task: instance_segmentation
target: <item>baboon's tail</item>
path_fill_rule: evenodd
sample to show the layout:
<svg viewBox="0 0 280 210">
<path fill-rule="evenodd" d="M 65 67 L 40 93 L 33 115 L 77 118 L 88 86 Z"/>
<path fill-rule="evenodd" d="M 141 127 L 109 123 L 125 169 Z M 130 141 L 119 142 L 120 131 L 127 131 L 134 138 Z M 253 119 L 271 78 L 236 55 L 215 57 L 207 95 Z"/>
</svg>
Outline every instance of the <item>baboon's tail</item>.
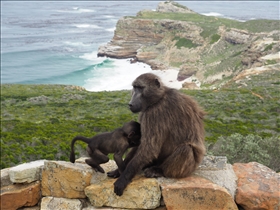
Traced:
<svg viewBox="0 0 280 210">
<path fill-rule="evenodd" d="M 73 139 L 71 143 L 71 151 L 70 156 L 70 160 L 73 164 L 75 162 L 75 158 L 74 145 L 77 140 L 80 140 L 88 144 L 90 143 L 90 139 L 82 136 L 77 136 L 74 138 Z"/>
</svg>

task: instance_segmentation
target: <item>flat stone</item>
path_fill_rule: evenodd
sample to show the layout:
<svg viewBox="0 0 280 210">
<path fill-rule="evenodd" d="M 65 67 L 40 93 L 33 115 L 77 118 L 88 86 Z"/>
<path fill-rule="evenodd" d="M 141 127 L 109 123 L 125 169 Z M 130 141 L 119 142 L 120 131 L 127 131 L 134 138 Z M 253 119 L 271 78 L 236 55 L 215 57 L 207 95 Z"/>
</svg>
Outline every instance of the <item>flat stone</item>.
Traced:
<svg viewBox="0 0 280 210">
<path fill-rule="evenodd" d="M 259 163 L 255 162 L 251 162 L 249 163 L 237 163 L 233 164 L 233 168 L 238 178 L 237 187 L 236 199 L 236 203 L 243 207 L 245 210 L 254 209 L 269 210 L 273 210 L 280 209 L 280 174 L 279 174 L 267 167 Z"/>
<path fill-rule="evenodd" d="M 78 199 L 57 198 L 54 197 L 43 197 L 41 203 L 41 210 L 82 210 L 83 206 L 83 203 Z"/>
<path fill-rule="evenodd" d="M 93 173 L 90 183 L 92 184 L 96 184 L 105 181 L 103 180 L 112 179 L 107 176 L 107 172 L 112 171 L 118 168 L 114 160 L 110 160 L 106 163 L 102 164 L 99 165 L 104 169 L 105 173 L 99 173 L 101 172 Z M 88 157 L 80 157 L 80 158 L 75 160 L 75 164 L 76 163 L 86 164 L 85 161 Z"/>
<path fill-rule="evenodd" d="M 114 183 L 117 179 L 108 179 L 96 184 L 93 184 L 85 188 L 85 193 L 94 207 L 100 207 L 105 206 L 119 208 L 145 209 L 153 209 L 160 206 L 161 191 L 158 183 L 156 179 L 150 178 L 145 178 L 137 175 L 124 191 L 123 196 L 117 196 L 114 192 Z"/>
<path fill-rule="evenodd" d="M 205 170 L 207 169 L 203 167 L 203 169 L 198 168 L 194 173 L 196 175 L 204 178 L 209 180 L 218 185 L 225 188 L 230 194 L 234 199 L 235 197 L 237 185 L 237 177 L 233 169 L 231 164 L 226 164 L 226 166 L 220 167 L 223 169 L 217 170 L 212 167 L 210 167 L 210 170 Z"/>
<path fill-rule="evenodd" d="M 27 163 L 21 164 L 17 166 L 10 168 L 9 173 L 9 175 L 11 182 L 16 183 L 29 183 L 40 180 L 41 178 L 41 172 L 44 165 L 45 160 L 36 160 L 38 161 L 34 161 Z"/>
<path fill-rule="evenodd" d="M 86 198 L 84 191 L 85 187 L 89 186 L 93 174 L 96 173 L 91 167 L 86 164 L 74 163 L 62 161 L 46 161 L 42 174 L 42 195 L 45 196 L 59 197 L 68 198 Z"/>
<path fill-rule="evenodd" d="M 129 210 L 126 208 L 118 208 L 104 207 L 99 208 L 98 206 L 98 208 L 91 206 L 89 206 L 82 209 L 83 210 Z M 165 206 L 160 206 L 160 207 L 153 209 L 156 210 L 167 210 Z"/>
<path fill-rule="evenodd" d="M 12 184 L 11 180 L 10 179 L 9 172 L 10 168 L 4 168 L 6 169 L 2 169 L 0 173 L 1 173 L 1 187 L 7 186 Z"/>
<path fill-rule="evenodd" d="M 223 156 L 213 156 L 207 155 L 209 156 L 204 156 L 203 160 L 200 165 L 199 164 L 198 170 L 205 170 L 209 171 L 211 170 L 215 171 L 216 170 L 220 170 L 227 169 L 227 157 Z"/>
<path fill-rule="evenodd" d="M 225 210 L 223 209 L 232 210 L 236 210 L 238 209 L 231 195 L 227 191 L 226 189 L 215 184 L 210 181 L 200 177 L 195 176 L 191 176 L 186 178 L 180 179 L 169 179 L 161 178 L 159 179 L 160 185 L 162 189 L 162 193 L 163 199 L 167 209 L 182 210 L 186 210 L 190 209 L 195 210 Z"/>
<path fill-rule="evenodd" d="M 37 181 L 32 183 L 26 184 L 17 184 L 6 186 L 1 188 L 1 197 L 0 202 L 1 210 L 15 210 L 21 207 L 26 206 L 35 206 L 39 201 L 41 197 L 41 195 L 40 186 L 41 186 L 39 181 Z"/>
</svg>

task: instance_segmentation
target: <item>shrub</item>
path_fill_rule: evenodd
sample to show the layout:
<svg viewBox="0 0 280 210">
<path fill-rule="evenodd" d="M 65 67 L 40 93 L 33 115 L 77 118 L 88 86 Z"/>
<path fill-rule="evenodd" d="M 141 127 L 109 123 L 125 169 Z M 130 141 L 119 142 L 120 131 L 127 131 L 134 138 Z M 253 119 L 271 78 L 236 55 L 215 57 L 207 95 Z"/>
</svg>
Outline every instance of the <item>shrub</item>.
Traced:
<svg viewBox="0 0 280 210">
<path fill-rule="evenodd" d="M 215 34 L 211 36 L 211 39 L 210 44 L 212 44 L 216 42 L 220 39 L 220 35 L 216 34 Z"/>
<path fill-rule="evenodd" d="M 267 138 L 263 138 L 257 135 L 250 134 L 246 136 L 244 136 L 238 133 L 235 133 L 231 135 L 226 137 L 222 136 L 218 138 L 216 144 L 210 145 L 208 153 L 212 155 L 222 155 L 227 157 L 230 163 L 243 162 L 243 163 L 250 162 L 255 161 L 253 162 L 258 162 L 267 166 L 274 170 L 279 171 L 280 169 L 279 163 L 280 159 L 279 155 L 280 151 L 279 146 L 280 138 L 279 134 L 272 137 Z"/>
<path fill-rule="evenodd" d="M 194 43 L 190 40 L 185 38 L 176 37 L 172 40 L 177 40 L 177 41 L 175 45 L 179 50 L 181 47 L 191 48 L 194 48 L 198 46 L 198 45 Z"/>
<path fill-rule="evenodd" d="M 267 51 L 272 50 L 273 46 L 275 43 L 270 43 L 272 44 L 267 45 L 264 50 L 265 51 Z"/>
</svg>

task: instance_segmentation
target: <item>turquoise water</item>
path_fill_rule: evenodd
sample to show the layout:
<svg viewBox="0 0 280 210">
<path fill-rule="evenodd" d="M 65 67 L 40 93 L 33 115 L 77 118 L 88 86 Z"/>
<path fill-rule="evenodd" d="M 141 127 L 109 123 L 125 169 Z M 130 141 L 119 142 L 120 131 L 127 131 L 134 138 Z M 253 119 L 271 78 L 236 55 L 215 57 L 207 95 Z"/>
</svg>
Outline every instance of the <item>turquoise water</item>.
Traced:
<svg viewBox="0 0 280 210">
<path fill-rule="evenodd" d="M 154 1 L 145 2 L 143 1 L 87 1 L 83 2 L 77 1 L 58 1 L 54 2 L 40 1 L 16 1 L 1 1 L 1 83 L 42 84 L 69 84 L 82 86 L 92 91 L 125 89 L 129 88 L 132 80 L 137 76 L 142 73 L 150 71 L 149 66 L 142 64 L 131 64 L 126 60 L 117 60 L 105 58 L 97 58 L 98 47 L 110 41 L 113 37 L 115 25 L 120 17 L 130 15 L 136 15 L 137 12 L 143 9 L 156 9 L 158 2 Z M 199 1 L 195 2 L 190 2 L 180 1 L 179 3 L 184 5 L 197 12 L 209 15 L 223 16 L 244 21 L 245 20 L 261 18 L 272 19 L 279 19 L 279 2 L 224 2 L 220 1 L 214 2 Z"/>
</svg>

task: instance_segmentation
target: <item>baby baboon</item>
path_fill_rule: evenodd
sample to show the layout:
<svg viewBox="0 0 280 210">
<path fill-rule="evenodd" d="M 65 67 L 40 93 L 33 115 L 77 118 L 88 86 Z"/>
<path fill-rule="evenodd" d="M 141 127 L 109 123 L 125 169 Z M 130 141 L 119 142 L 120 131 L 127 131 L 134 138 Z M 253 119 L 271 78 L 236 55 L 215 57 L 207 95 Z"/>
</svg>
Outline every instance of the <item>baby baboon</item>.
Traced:
<svg viewBox="0 0 280 210">
<path fill-rule="evenodd" d="M 174 89 L 164 86 L 159 78 L 155 74 L 147 73 L 139 76 L 133 83 L 133 88 L 131 101 L 129 102 L 130 110 L 135 113 L 140 112 L 139 117 L 139 121 L 141 125 L 141 143 L 138 148 L 133 148 L 125 160 L 126 168 L 114 184 L 114 190 L 117 195 L 122 195 L 124 190 L 138 171 L 144 168 L 144 173 L 146 177 L 158 177 L 162 176 L 166 177 L 175 178 L 185 177 L 191 174 L 197 167 L 202 160 L 205 152 L 204 139 L 204 126 L 203 122 L 204 112 L 192 98 Z M 117 171 L 111 171 L 108 175 L 113 176 L 117 176 Z"/>
<path fill-rule="evenodd" d="M 129 122 L 124 124 L 123 128 L 118 128 L 111 132 L 102 133 L 95 136 L 91 138 L 87 138 L 82 136 L 77 136 L 72 140 L 71 145 L 70 161 L 74 164 L 75 160 L 74 145 L 77 140 L 80 140 L 88 144 L 87 151 L 90 158 L 85 160 L 85 162 L 98 172 L 104 173 L 104 171 L 100 164 L 108 162 L 109 158 L 106 156 L 110 153 L 114 153 L 114 159 L 118 167 L 118 172 L 121 173 L 125 168 L 125 164 L 122 158 L 124 154 L 128 148 L 133 147 L 139 146 L 141 137 L 140 124 L 134 121 Z"/>
</svg>

